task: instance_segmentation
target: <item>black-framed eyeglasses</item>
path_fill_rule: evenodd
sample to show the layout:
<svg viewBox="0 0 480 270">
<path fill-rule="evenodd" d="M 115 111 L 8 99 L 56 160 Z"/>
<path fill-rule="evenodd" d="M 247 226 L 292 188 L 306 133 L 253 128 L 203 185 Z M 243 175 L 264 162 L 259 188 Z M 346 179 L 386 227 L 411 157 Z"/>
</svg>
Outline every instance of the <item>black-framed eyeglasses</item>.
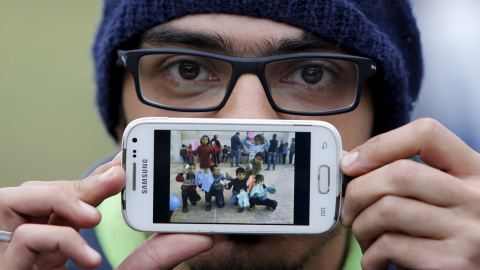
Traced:
<svg viewBox="0 0 480 270">
<path fill-rule="evenodd" d="M 271 107 L 280 112 L 301 115 L 330 115 L 352 111 L 358 106 L 362 88 L 366 80 L 376 72 L 376 65 L 372 59 L 342 54 L 308 52 L 252 58 L 236 57 L 201 51 L 186 49 L 159 48 L 126 51 L 118 50 L 118 64 L 128 69 L 133 75 L 138 98 L 147 105 L 168 110 L 188 112 L 201 112 L 219 110 L 225 105 L 240 75 L 246 73 L 256 74 L 260 80 Z"/>
</svg>

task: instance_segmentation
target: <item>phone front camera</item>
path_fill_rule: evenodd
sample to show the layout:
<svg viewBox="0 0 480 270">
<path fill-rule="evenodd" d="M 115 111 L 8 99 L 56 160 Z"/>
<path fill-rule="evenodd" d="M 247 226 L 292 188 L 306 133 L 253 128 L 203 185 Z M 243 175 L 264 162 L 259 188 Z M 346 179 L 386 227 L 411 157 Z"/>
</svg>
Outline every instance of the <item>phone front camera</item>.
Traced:
<svg viewBox="0 0 480 270">
<path fill-rule="evenodd" d="M 134 143 L 136 143 L 137 142 L 137 138 L 133 138 L 132 141 Z"/>
</svg>

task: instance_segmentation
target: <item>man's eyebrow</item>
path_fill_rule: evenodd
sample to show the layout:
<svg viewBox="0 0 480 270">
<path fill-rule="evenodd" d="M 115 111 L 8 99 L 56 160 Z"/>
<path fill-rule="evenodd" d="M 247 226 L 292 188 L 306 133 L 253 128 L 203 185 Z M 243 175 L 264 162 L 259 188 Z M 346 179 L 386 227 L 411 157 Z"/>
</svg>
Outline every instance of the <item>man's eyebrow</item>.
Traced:
<svg viewBox="0 0 480 270">
<path fill-rule="evenodd" d="M 179 30 L 167 25 L 161 25 L 147 31 L 142 37 L 140 44 L 140 48 L 148 48 L 172 46 L 189 47 L 194 47 L 201 49 L 211 50 L 221 52 L 227 52 L 232 50 L 230 42 L 226 40 L 223 40 L 222 36 L 218 35 L 213 35 L 188 31 L 184 30 Z"/>
<path fill-rule="evenodd" d="M 295 53 L 309 51 L 336 52 L 342 53 L 345 52 L 331 43 L 327 42 L 321 38 L 307 32 L 298 37 L 269 38 L 266 35 L 265 39 L 254 41 L 250 41 L 246 44 L 234 39 L 234 36 L 230 36 L 215 34 L 203 33 L 192 31 L 176 29 L 168 25 L 162 25 L 151 29 L 143 35 L 140 44 L 140 48 L 144 48 L 167 47 L 171 46 L 196 49 L 214 52 L 227 55 L 246 57 L 255 57 Z"/>
<path fill-rule="evenodd" d="M 282 39 L 280 44 L 276 49 L 279 53 L 277 54 L 282 54 L 299 52 L 304 51 L 313 51 L 311 50 L 326 52 L 330 52 L 345 53 L 345 51 L 331 43 L 313 34 L 308 32 L 304 32 L 301 38 L 292 38 Z"/>
</svg>

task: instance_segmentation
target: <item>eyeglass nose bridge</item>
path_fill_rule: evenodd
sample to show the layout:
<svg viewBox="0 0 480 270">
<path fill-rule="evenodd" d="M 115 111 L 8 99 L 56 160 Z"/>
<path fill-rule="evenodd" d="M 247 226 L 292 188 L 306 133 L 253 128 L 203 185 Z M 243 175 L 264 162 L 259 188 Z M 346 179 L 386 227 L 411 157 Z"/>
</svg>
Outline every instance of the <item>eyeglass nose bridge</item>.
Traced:
<svg viewBox="0 0 480 270">
<path fill-rule="evenodd" d="M 261 83 L 268 100 L 271 106 L 275 109 L 277 108 L 270 93 L 268 81 L 265 74 L 265 69 L 266 63 L 258 61 L 253 58 L 247 58 L 241 60 L 237 62 L 232 64 L 232 73 L 228 87 L 226 96 L 223 103 L 226 103 L 232 92 L 240 76 L 244 74 L 253 74 L 257 76 Z"/>
</svg>

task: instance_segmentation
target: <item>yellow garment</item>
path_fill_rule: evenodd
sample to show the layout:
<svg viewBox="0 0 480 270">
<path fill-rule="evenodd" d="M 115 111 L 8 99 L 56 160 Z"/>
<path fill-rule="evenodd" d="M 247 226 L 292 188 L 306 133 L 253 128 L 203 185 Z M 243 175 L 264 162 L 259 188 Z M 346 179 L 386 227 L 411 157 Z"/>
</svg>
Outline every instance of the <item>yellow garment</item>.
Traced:
<svg viewBox="0 0 480 270">
<path fill-rule="evenodd" d="M 342 270 L 361 270 L 361 260 L 363 255 L 360 247 L 358 243 L 352 233 L 350 231 L 349 236 L 349 249 L 347 254 L 348 254 L 344 263 Z"/>
<path fill-rule="evenodd" d="M 108 261 L 113 268 L 116 268 L 135 248 L 153 234 L 149 233 L 138 232 L 130 228 L 123 219 L 121 208 L 121 194 L 116 195 L 103 201 L 101 205 L 98 208 L 102 214 L 102 219 L 99 225 L 95 229 L 98 240 Z"/>
</svg>

